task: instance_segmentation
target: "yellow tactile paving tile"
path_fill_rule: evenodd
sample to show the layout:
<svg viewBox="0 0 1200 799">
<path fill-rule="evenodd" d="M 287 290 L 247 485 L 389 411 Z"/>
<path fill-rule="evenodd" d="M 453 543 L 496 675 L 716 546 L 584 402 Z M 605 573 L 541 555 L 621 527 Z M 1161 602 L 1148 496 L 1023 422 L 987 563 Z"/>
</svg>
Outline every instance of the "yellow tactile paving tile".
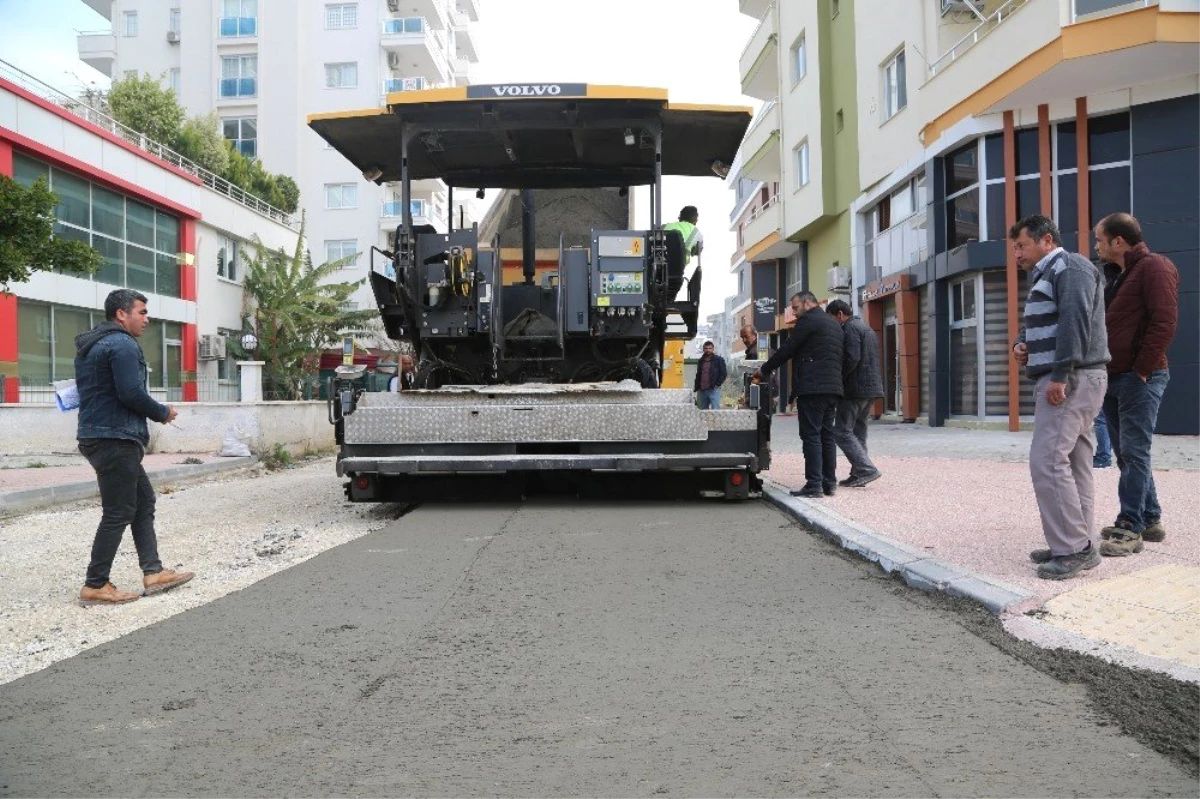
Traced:
<svg viewBox="0 0 1200 799">
<path fill-rule="evenodd" d="M 1200 566 L 1163 565 L 1086 585 L 1063 594 L 1045 603 L 1043 621 L 1064 630 L 1132 649 L 1145 654 L 1175 661 L 1191 667 L 1200 668 Z"/>
</svg>

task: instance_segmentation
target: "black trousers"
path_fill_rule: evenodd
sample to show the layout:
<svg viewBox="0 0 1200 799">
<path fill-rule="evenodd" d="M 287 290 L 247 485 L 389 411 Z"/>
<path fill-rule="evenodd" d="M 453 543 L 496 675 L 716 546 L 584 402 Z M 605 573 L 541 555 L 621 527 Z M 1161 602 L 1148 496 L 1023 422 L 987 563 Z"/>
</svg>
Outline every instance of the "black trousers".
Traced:
<svg viewBox="0 0 1200 799">
<path fill-rule="evenodd" d="M 126 527 L 130 525 L 143 574 L 162 572 L 154 526 L 156 495 L 142 464 L 144 450 L 138 442 L 124 439 L 81 439 L 78 447 L 96 472 L 103 507 L 102 518 L 96 532 L 85 583 L 88 587 L 101 588 L 109 581 L 111 567 Z"/>
<path fill-rule="evenodd" d="M 805 470 L 806 488 L 828 488 L 836 485 L 836 445 L 835 422 L 838 397 L 834 395 L 806 395 L 797 398 L 796 404 L 800 438 L 802 442 Z"/>
</svg>

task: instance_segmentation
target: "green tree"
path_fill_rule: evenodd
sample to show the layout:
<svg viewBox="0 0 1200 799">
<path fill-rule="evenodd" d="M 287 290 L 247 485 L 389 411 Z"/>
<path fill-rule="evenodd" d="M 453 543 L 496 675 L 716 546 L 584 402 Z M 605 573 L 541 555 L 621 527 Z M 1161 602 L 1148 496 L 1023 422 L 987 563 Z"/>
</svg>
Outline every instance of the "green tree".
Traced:
<svg viewBox="0 0 1200 799">
<path fill-rule="evenodd" d="M 0 285 L 6 289 L 10 282 L 26 282 L 33 271 L 47 271 L 54 268 L 71 273 L 94 273 L 102 262 L 98 252 L 86 244 L 53 236 L 54 208 L 59 201 L 41 178 L 27 188 L 6 175 L 0 175 Z"/>
<path fill-rule="evenodd" d="M 220 120 L 215 111 L 208 114 L 189 118 L 181 127 L 175 140 L 175 149 L 182 155 L 215 174 L 222 174 L 229 169 L 231 145 L 220 133 Z"/>
<path fill-rule="evenodd" d="M 174 145 L 181 129 L 185 114 L 174 93 L 148 74 L 141 77 L 134 76 L 114 81 L 107 99 L 113 115 L 116 120 L 155 141 L 170 146 Z"/>
<path fill-rule="evenodd" d="M 299 238 L 294 252 L 268 249 L 256 236 L 253 242 L 253 253 L 244 251 L 243 256 L 247 267 L 244 280 L 243 318 L 254 330 L 259 342 L 253 357 L 265 362 L 264 371 L 282 385 L 297 386 L 316 371 L 321 350 L 335 343 L 344 331 L 361 329 L 377 316 L 374 311 L 346 311 L 343 304 L 364 281 L 344 282 L 325 282 L 351 261 L 353 256 L 315 266 L 305 246 L 306 219 L 302 216 Z M 242 355 L 239 345 L 234 345 L 235 355 Z"/>
</svg>

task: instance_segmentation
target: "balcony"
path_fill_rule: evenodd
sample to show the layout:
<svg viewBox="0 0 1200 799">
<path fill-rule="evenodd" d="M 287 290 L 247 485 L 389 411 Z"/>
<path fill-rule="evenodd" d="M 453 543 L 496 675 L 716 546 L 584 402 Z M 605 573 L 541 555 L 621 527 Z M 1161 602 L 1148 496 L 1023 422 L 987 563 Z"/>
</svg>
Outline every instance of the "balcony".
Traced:
<svg viewBox="0 0 1200 799">
<path fill-rule="evenodd" d="M 395 92 L 422 90 L 428 88 L 427 83 L 424 77 L 409 77 L 401 78 L 387 79 L 383 81 L 383 90 L 384 94 Z"/>
<path fill-rule="evenodd" d="M 478 0 L 456 0 L 456 8 L 467 15 L 472 22 L 479 22 L 479 9 Z"/>
<path fill-rule="evenodd" d="M 765 182 L 780 181 L 782 167 L 779 105 L 773 100 L 762 107 L 748 130 L 740 148 L 740 152 L 745 160 L 742 169 L 742 177 Z"/>
<path fill-rule="evenodd" d="M 450 24 L 450 16 L 453 11 L 452 7 L 448 8 L 445 0 L 406 0 L 403 4 L 403 13 L 407 16 L 417 16 L 424 17 L 431 29 L 442 31 L 446 30 Z"/>
<path fill-rule="evenodd" d="M 112 76 L 112 70 L 117 54 L 116 37 L 112 31 L 84 32 L 77 37 L 77 47 L 80 60 L 106 75 Z"/>
<path fill-rule="evenodd" d="M 776 4 L 772 3 L 765 12 L 744 50 L 740 58 L 740 68 L 742 93 L 763 100 L 773 99 L 779 92 L 780 76 L 779 72 L 777 16 Z"/>
<path fill-rule="evenodd" d="M 219 97 L 225 99 L 244 97 L 252 98 L 257 96 L 257 81 L 255 77 L 243 77 L 241 78 L 222 78 L 219 83 Z"/>
<path fill-rule="evenodd" d="M 477 63 L 479 60 L 471 27 L 466 15 L 456 11 L 452 16 L 454 27 L 454 35 L 457 52 L 471 62 Z"/>
<path fill-rule="evenodd" d="M 257 24 L 257 17 L 221 17 L 218 22 L 218 34 L 221 38 L 244 37 L 253 37 L 258 35 Z"/>
<path fill-rule="evenodd" d="M 471 83 L 470 66 L 470 62 L 463 58 L 456 58 L 452 64 L 452 75 L 455 85 L 467 85 Z"/>
<path fill-rule="evenodd" d="M 425 17 L 407 17 L 383 20 L 380 46 L 387 52 L 389 68 L 407 73 L 428 76 L 436 83 L 444 83 L 449 81 L 449 70 L 445 44 L 445 33 L 429 29 Z"/>
<path fill-rule="evenodd" d="M 784 232 L 783 204 L 778 195 L 773 195 L 767 202 L 752 213 L 743 229 L 743 241 L 745 245 L 745 260 L 753 262 L 758 262 L 788 257 L 798 251 L 800 245 L 786 240 Z"/>
<path fill-rule="evenodd" d="M 771 4 L 771 0 L 739 0 L 739 9 L 740 13 L 756 19 L 761 19 Z"/>
<path fill-rule="evenodd" d="M 897 272 L 905 271 L 926 259 L 928 255 L 928 239 L 926 226 L 927 214 L 921 211 L 894 225 L 866 244 L 865 251 L 865 281 L 870 283 Z"/>
<path fill-rule="evenodd" d="M 410 201 L 412 221 L 413 225 L 420 225 L 427 224 L 432 225 L 442 231 L 446 229 L 446 221 L 433 204 L 425 200 L 418 199 Z M 401 222 L 404 203 L 397 201 L 382 203 L 380 218 L 380 226 L 382 230 L 393 231 Z"/>
</svg>

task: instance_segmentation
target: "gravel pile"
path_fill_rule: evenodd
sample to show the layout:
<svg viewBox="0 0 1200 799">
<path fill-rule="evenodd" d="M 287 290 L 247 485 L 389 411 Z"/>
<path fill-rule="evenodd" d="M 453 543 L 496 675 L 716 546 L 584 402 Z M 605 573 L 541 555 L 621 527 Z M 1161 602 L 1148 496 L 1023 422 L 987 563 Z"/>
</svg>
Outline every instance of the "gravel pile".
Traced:
<svg viewBox="0 0 1200 799">
<path fill-rule="evenodd" d="M 88 649 L 240 589 L 331 548 L 383 527 L 395 514 L 395 505 L 348 505 L 330 458 L 323 458 L 274 474 L 259 467 L 183 486 L 159 485 L 156 522 L 160 555 L 166 567 L 196 571 L 196 579 L 175 591 L 120 606 L 84 608 L 77 603 L 100 513 L 99 500 L 0 521 L 0 685 Z M 141 574 L 131 536 L 127 530 L 112 570 L 112 580 L 120 589 L 141 592 Z"/>
</svg>

